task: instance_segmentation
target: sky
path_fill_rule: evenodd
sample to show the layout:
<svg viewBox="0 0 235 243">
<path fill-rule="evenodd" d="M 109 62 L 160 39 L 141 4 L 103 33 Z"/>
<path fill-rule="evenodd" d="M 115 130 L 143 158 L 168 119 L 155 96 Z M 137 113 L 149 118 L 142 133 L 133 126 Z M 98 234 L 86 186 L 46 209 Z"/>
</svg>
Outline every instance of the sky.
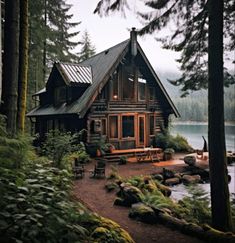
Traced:
<svg viewBox="0 0 235 243">
<path fill-rule="evenodd" d="M 99 0 L 67 0 L 67 3 L 72 4 L 70 12 L 74 15 L 72 21 L 77 22 L 81 21 L 82 23 L 78 25 L 76 30 L 80 31 L 82 33 L 77 37 L 80 38 L 84 31 L 87 30 L 90 36 L 91 40 L 93 44 L 96 48 L 96 52 L 98 53 L 111 47 L 129 38 L 130 34 L 129 30 L 133 27 L 139 28 L 142 26 L 138 19 L 135 18 L 134 14 L 129 12 L 126 14 L 126 18 L 122 17 L 122 15 L 118 13 L 111 16 L 105 17 L 101 17 L 96 14 L 92 14 Z M 179 57 L 179 54 L 172 51 L 162 49 L 161 44 L 156 41 L 152 35 L 147 35 L 143 37 L 138 37 L 138 41 L 145 53 L 150 62 L 156 71 L 163 72 L 177 72 L 179 65 L 175 60 Z M 156 33 L 154 37 L 157 37 Z"/>
</svg>

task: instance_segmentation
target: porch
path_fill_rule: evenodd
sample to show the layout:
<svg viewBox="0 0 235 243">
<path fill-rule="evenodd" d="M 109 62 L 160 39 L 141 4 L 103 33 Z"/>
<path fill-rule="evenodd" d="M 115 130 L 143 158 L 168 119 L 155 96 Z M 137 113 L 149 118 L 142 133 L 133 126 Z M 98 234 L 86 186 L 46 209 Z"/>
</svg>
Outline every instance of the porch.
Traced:
<svg viewBox="0 0 235 243">
<path fill-rule="evenodd" d="M 119 162 L 121 157 L 124 156 L 126 157 L 128 162 L 159 162 L 163 157 L 163 152 L 161 148 L 157 148 L 147 147 L 146 148 L 142 148 L 126 149 L 116 149 L 111 152 L 112 153 L 106 153 L 103 158 L 110 162 Z"/>
</svg>

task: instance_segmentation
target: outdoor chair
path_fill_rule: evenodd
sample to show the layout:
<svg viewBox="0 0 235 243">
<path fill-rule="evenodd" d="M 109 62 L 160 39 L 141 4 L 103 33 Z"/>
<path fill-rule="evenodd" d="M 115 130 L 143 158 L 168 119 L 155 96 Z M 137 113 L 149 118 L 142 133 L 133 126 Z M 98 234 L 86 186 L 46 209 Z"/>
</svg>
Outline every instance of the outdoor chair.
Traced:
<svg viewBox="0 0 235 243">
<path fill-rule="evenodd" d="M 96 178 L 104 178 L 105 176 L 105 172 L 106 162 L 104 160 L 100 160 L 99 162 L 98 160 L 95 166 L 93 171 L 91 171 L 91 177 Z"/>
<path fill-rule="evenodd" d="M 77 158 L 74 159 L 74 164 L 72 168 L 74 175 L 74 176 L 77 180 L 77 178 L 82 178 L 84 177 L 85 169 L 83 164 L 79 163 Z"/>
</svg>

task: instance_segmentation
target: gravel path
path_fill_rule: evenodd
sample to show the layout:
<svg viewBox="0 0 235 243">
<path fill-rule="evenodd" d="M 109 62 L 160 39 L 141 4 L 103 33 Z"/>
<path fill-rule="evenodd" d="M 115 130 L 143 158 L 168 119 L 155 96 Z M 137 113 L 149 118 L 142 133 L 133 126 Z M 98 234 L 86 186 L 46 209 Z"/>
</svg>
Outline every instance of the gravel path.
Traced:
<svg viewBox="0 0 235 243">
<path fill-rule="evenodd" d="M 173 230 L 160 224 L 153 225 L 147 224 L 130 219 L 128 216 L 129 209 L 127 208 L 113 205 L 115 197 L 115 193 L 107 193 L 104 187 L 108 179 L 93 179 L 89 177 L 89 171 L 94 168 L 94 162 L 92 162 L 86 166 L 85 178 L 76 180 L 74 184 L 74 192 L 77 198 L 83 202 L 88 208 L 97 213 L 116 222 L 127 231 L 128 231 L 136 243 L 181 243 L 199 243 L 203 241 L 183 234 L 178 231 Z M 163 170 L 161 166 L 157 166 L 151 163 L 128 163 L 125 165 L 117 165 L 118 173 L 123 177 L 127 177 L 135 175 L 146 175 Z M 183 170 L 184 164 L 182 163 L 177 163 L 172 166 L 166 163 L 162 165 L 167 168 L 179 171 Z M 111 170 L 112 164 L 108 164 L 106 168 L 106 175 L 109 175 Z"/>
</svg>

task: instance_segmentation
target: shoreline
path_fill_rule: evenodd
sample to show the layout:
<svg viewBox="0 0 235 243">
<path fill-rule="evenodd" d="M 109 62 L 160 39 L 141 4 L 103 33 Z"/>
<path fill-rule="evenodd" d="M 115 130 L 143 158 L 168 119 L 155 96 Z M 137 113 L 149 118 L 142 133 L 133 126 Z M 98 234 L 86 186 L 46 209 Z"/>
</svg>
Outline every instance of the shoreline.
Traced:
<svg viewBox="0 0 235 243">
<path fill-rule="evenodd" d="M 199 121 L 201 122 L 195 121 L 174 121 L 170 124 L 173 125 L 208 125 L 208 122 L 206 121 Z M 230 126 L 235 126 L 235 121 L 228 121 L 230 122 L 225 122 L 225 125 Z"/>
</svg>

